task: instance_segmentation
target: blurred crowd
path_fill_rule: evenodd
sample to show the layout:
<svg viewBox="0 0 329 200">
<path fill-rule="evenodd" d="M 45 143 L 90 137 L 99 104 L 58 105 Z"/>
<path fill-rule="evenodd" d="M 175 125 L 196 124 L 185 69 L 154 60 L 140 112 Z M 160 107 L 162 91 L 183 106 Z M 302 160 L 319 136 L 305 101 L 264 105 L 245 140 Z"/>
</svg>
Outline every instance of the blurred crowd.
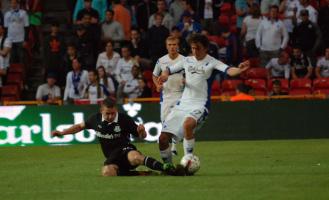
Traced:
<svg viewBox="0 0 329 200">
<path fill-rule="evenodd" d="M 187 40 L 194 33 L 200 33 L 206 35 L 211 42 L 209 49 L 210 55 L 230 65 L 236 65 L 240 62 L 247 59 L 251 60 L 251 67 L 261 67 L 267 70 L 267 79 L 285 79 L 289 80 L 302 78 L 313 79 L 329 76 L 329 0 L 202 0 L 85 0 L 67 1 L 67 7 L 71 14 L 70 18 L 64 26 L 55 21 L 51 23 L 49 34 L 44 37 L 40 30 L 42 15 L 42 0 L 29 0 L 23 1 L 13 0 L 7 1 L 3 0 L 2 7 L 0 33 L 0 77 L 5 75 L 10 63 L 23 62 L 22 50 L 33 34 L 34 41 L 32 48 L 36 51 L 41 50 L 47 77 L 47 82 L 39 87 L 35 99 L 49 101 L 56 99 L 63 99 L 69 103 L 77 99 L 91 99 L 95 100 L 110 96 L 116 98 L 154 97 L 160 95 L 155 91 L 152 81 L 152 72 L 155 64 L 159 58 L 167 53 L 165 41 L 168 36 L 174 36 L 180 39 L 179 53 L 185 56 L 191 54 Z M 230 79 L 224 76 L 217 79 Z"/>
</svg>

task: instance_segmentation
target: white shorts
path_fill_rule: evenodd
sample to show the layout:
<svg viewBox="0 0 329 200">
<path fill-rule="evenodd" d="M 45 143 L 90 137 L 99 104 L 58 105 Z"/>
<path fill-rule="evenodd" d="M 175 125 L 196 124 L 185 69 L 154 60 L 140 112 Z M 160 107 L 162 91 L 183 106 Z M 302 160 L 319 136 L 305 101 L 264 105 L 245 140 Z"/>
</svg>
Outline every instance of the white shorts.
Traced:
<svg viewBox="0 0 329 200">
<path fill-rule="evenodd" d="M 161 112 L 160 116 L 161 118 L 161 122 L 163 122 L 169 114 L 171 110 L 172 110 L 179 100 L 179 98 L 175 99 L 166 99 L 165 101 L 161 102 L 161 109 L 160 113 Z"/>
<path fill-rule="evenodd" d="M 200 128 L 206 119 L 208 115 L 208 109 L 203 106 L 189 105 L 191 106 L 183 106 L 179 104 L 178 103 L 171 111 L 163 123 L 163 127 L 162 132 L 165 132 L 170 133 L 174 135 L 178 141 L 184 138 L 183 124 L 186 118 L 190 117 L 196 120 L 197 124 L 197 125 L 196 129 Z"/>
</svg>

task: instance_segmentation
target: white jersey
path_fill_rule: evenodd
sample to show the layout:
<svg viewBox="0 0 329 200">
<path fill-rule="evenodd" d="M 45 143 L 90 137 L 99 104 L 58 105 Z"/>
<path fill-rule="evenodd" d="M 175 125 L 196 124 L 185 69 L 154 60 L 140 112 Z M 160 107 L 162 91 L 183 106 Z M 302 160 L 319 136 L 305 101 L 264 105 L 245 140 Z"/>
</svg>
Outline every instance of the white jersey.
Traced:
<svg viewBox="0 0 329 200">
<path fill-rule="evenodd" d="M 168 68 L 171 74 L 178 72 L 185 69 L 185 86 L 183 94 L 180 103 L 182 106 L 187 105 L 204 106 L 209 109 L 210 98 L 210 94 L 211 84 L 214 78 L 213 70 L 218 70 L 225 73 L 229 66 L 214 58 L 208 55 L 204 59 L 200 60 L 196 60 L 195 56 L 190 56 L 183 59 L 183 60 Z"/>
<path fill-rule="evenodd" d="M 287 79 L 289 79 L 290 73 L 290 65 L 289 63 L 285 64 L 279 64 L 278 60 L 280 59 L 278 58 L 272 58 L 266 66 L 266 69 L 270 70 L 272 77 L 281 77 Z"/>
<path fill-rule="evenodd" d="M 327 59 L 324 57 L 323 57 L 319 59 L 316 66 L 319 68 L 320 68 L 320 73 L 322 77 L 329 77 L 329 59 Z"/>
<path fill-rule="evenodd" d="M 163 84 L 162 98 L 165 100 L 173 98 L 176 99 L 181 97 L 183 90 L 183 82 L 182 84 L 183 76 L 183 69 L 181 72 L 173 74 L 169 76 L 167 81 Z M 168 66 L 169 67 L 172 66 L 178 62 L 184 59 L 184 56 L 180 55 L 175 59 L 171 59 L 168 54 L 159 59 L 157 62 L 153 71 L 153 75 L 157 77 L 159 77 L 160 76 L 162 71 L 166 70 Z"/>
</svg>

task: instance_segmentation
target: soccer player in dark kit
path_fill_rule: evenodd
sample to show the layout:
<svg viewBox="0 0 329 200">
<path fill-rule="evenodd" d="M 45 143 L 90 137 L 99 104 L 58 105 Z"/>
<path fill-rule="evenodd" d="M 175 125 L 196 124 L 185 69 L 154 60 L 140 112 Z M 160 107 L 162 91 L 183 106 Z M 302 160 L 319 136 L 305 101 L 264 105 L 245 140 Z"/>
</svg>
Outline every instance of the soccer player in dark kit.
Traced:
<svg viewBox="0 0 329 200">
<path fill-rule="evenodd" d="M 185 175 L 171 164 L 163 164 L 153 158 L 144 155 L 136 149 L 134 145 L 130 143 L 130 134 L 136 137 L 145 138 L 146 136 L 145 128 L 142 124 L 136 125 L 132 118 L 122 113 L 118 113 L 115 102 L 114 100 L 108 98 L 104 100 L 101 105 L 100 112 L 93 115 L 85 122 L 71 126 L 71 127 L 62 131 L 58 131 L 56 130 L 52 132 L 52 136 L 59 136 L 77 133 L 85 129 L 92 129 L 96 131 L 96 136 L 98 137 L 101 147 L 103 153 L 106 158 L 102 171 L 102 176 L 117 176 L 138 175 L 141 174 L 133 169 L 140 165 L 144 165 L 153 170 L 156 170 L 168 175 Z"/>
</svg>

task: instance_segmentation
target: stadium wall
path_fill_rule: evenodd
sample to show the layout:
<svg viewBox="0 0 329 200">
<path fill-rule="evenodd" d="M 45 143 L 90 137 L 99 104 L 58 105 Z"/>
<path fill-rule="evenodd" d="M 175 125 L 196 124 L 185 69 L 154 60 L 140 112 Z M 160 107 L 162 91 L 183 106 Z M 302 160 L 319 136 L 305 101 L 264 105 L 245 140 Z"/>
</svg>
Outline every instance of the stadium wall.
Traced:
<svg viewBox="0 0 329 200">
<path fill-rule="evenodd" d="M 197 140 L 223 140 L 252 139 L 292 139 L 315 138 L 329 138 L 329 128 L 328 124 L 329 100 L 300 100 L 296 101 L 288 100 L 273 100 L 269 101 L 245 102 L 213 102 L 211 112 L 204 126 L 198 131 Z M 0 107 L 0 146 L 52 145 L 56 145 L 86 143 L 96 143 L 95 132 L 89 130 L 81 132 L 75 135 L 68 135 L 61 138 L 54 138 L 50 136 L 51 129 L 64 129 L 75 123 L 80 123 L 90 115 L 98 110 L 98 106 L 93 105 L 75 106 L 14 106 Z M 157 140 L 161 130 L 161 125 L 159 117 L 159 113 L 160 107 L 158 103 L 133 103 L 120 106 L 119 109 L 134 118 L 136 122 L 143 123 L 149 133 L 145 141 L 153 142 Z"/>
</svg>

